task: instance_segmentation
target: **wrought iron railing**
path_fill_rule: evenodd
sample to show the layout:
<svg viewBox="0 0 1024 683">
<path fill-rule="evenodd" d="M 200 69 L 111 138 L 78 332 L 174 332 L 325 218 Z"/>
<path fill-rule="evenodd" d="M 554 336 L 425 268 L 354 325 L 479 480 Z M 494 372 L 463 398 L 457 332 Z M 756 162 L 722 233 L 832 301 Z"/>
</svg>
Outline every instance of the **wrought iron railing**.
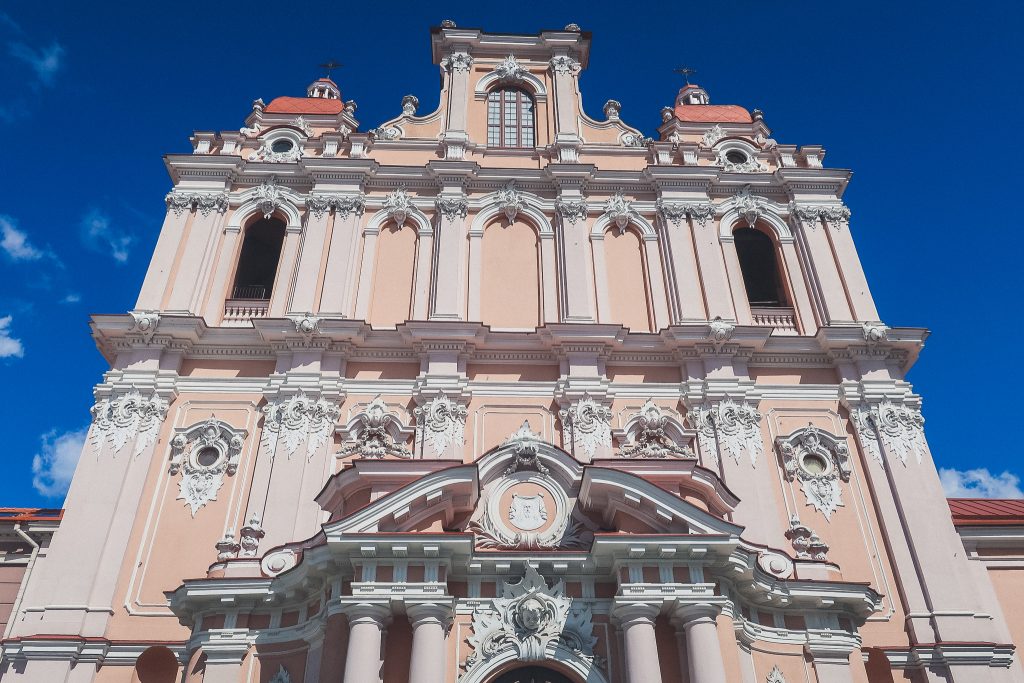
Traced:
<svg viewBox="0 0 1024 683">
<path fill-rule="evenodd" d="M 270 293 L 269 288 L 264 285 L 238 285 L 234 287 L 231 299 L 260 300 L 265 301 L 270 299 Z"/>
</svg>

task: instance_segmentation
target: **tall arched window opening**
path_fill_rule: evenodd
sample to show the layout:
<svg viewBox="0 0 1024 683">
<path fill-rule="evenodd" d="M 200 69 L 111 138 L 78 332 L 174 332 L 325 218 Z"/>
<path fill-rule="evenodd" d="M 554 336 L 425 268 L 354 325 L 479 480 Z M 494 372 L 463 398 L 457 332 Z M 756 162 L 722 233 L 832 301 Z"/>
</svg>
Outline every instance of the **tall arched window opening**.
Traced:
<svg viewBox="0 0 1024 683">
<path fill-rule="evenodd" d="M 534 148 L 536 139 L 535 130 L 535 104 L 533 98 L 523 90 L 513 88 L 493 89 L 488 96 L 488 146 L 506 148 Z"/>
<path fill-rule="evenodd" d="M 743 278 L 748 301 L 751 306 L 772 307 L 786 307 L 788 304 L 780 276 L 775 246 L 771 238 L 763 232 L 754 228 L 744 227 L 734 231 L 735 246 Z"/>
<path fill-rule="evenodd" d="M 481 312 L 482 322 L 495 328 L 534 329 L 540 324 L 540 302 L 541 298 L 538 236 L 532 225 L 519 221 L 509 223 L 503 219 L 487 226 L 482 237 Z"/>
<path fill-rule="evenodd" d="M 236 272 L 232 296 L 236 299 L 270 300 L 285 234 L 285 224 L 277 218 L 264 218 L 250 225 L 246 231 Z"/>
</svg>

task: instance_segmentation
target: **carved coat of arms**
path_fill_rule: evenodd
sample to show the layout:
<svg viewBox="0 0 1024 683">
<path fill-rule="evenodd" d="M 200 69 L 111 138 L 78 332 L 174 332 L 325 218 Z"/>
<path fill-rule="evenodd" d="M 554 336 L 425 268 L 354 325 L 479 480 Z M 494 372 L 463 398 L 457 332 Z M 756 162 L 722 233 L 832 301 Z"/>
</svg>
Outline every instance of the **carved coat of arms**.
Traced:
<svg viewBox="0 0 1024 683">
<path fill-rule="evenodd" d="M 525 531 L 536 530 L 545 524 L 548 518 L 548 513 L 545 505 L 543 492 L 529 496 L 524 496 L 513 494 L 508 516 L 510 522 L 516 527 Z"/>
</svg>

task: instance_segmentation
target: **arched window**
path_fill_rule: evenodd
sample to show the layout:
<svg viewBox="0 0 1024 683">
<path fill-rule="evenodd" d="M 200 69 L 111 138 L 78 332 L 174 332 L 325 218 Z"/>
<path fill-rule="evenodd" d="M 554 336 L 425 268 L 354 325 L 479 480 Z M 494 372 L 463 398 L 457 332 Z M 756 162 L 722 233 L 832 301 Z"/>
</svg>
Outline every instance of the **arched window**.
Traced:
<svg viewBox="0 0 1024 683">
<path fill-rule="evenodd" d="M 232 299 L 270 300 L 285 233 L 285 224 L 276 218 L 258 220 L 247 228 L 236 272 Z"/>
<path fill-rule="evenodd" d="M 488 96 L 488 146 L 506 148 L 534 148 L 536 139 L 535 130 L 535 105 L 532 97 L 524 91 L 516 88 L 493 89 Z"/>
<path fill-rule="evenodd" d="M 734 231 L 735 246 L 745 286 L 748 302 L 751 306 L 774 307 L 788 307 L 785 293 L 780 277 L 775 245 L 770 237 L 763 232 L 754 228 L 743 227 Z"/>
</svg>

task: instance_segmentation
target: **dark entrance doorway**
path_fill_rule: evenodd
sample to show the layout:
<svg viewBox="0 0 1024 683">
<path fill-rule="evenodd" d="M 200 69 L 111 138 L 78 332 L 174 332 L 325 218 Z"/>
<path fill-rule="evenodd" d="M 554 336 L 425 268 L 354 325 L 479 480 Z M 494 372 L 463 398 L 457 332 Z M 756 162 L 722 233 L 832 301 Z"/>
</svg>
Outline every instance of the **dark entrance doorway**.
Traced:
<svg viewBox="0 0 1024 683">
<path fill-rule="evenodd" d="M 516 669 L 500 676 L 492 682 L 495 683 L 573 683 L 569 678 L 558 672 L 542 667 L 535 666 Z"/>
</svg>

